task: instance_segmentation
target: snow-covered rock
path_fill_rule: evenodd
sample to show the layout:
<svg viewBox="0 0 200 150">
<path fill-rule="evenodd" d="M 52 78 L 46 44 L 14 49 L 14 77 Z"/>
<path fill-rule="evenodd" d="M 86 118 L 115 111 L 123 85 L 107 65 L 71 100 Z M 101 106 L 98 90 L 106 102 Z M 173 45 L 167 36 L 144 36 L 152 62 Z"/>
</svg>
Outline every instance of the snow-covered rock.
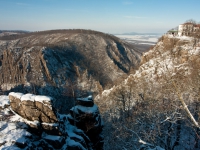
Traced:
<svg viewBox="0 0 200 150">
<path fill-rule="evenodd" d="M 18 114 L 22 117 L 27 120 L 26 123 L 28 123 L 33 127 L 38 128 L 41 126 L 44 130 L 55 132 L 55 134 L 57 134 L 59 133 L 56 133 L 57 129 L 57 122 L 58 122 L 57 118 L 56 113 L 52 107 L 54 99 L 50 97 L 46 96 L 40 96 L 32 94 L 28 94 L 16 93 L 12 92 L 10 93 L 9 94 L 10 104 L 13 111 Z"/>
<path fill-rule="evenodd" d="M 41 111 L 41 114 L 46 109 L 45 115 L 50 115 L 49 111 L 54 111 L 53 105 L 49 106 L 54 99 L 50 97 L 46 96 L 38 96 L 32 94 L 28 94 L 16 93 L 12 92 L 7 96 L 1 96 L 1 102 L 9 105 L 8 98 L 10 98 L 11 107 L 4 108 L 0 109 L 0 115 L 4 115 L 4 118 L 0 118 L 4 120 L 0 122 L 0 149 L 12 150 L 27 149 L 48 149 L 52 150 L 57 149 L 68 149 L 93 150 L 91 149 L 101 150 L 103 142 L 102 141 L 101 131 L 103 126 L 97 106 L 92 102 L 92 96 L 85 98 L 80 98 L 76 101 L 80 101 L 75 108 L 79 108 L 85 113 L 81 113 L 82 115 L 78 115 L 79 111 L 74 119 L 73 115 L 60 114 L 56 114 L 56 122 L 53 123 L 49 122 L 44 122 L 41 120 L 45 118 L 43 118 L 30 120 L 30 118 L 26 116 L 21 115 L 22 111 L 24 113 L 29 110 L 32 111 L 33 117 L 37 114 L 37 111 Z M 40 107 L 37 103 L 41 103 L 43 111 L 34 109 L 36 108 L 39 109 Z M 89 125 L 89 130 L 84 130 L 86 125 Z M 74 124 L 75 119 L 80 121 L 75 125 Z M 88 102 L 91 107 L 86 107 Z M 88 119 L 87 114 L 91 114 Z M 57 132 L 52 132 L 55 128 Z M 17 108 L 21 109 L 21 111 L 15 109 Z M 43 128 L 34 128 L 40 126 Z M 79 116 L 81 118 L 75 118 Z M 12 106 L 19 105 L 15 107 Z M 82 123 L 82 125 L 79 124 Z"/>
<path fill-rule="evenodd" d="M 93 145 L 94 145 L 95 149 L 101 149 L 103 146 L 103 141 L 102 134 L 101 136 L 103 126 L 103 122 L 99 113 L 98 107 L 93 102 L 92 96 L 90 96 L 86 98 L 78 98 L 77 101 L 77 105 L 70 110 L 70 114 L 71 116 L 69 118 L 70 123 L 74 125 L 80 129 L 84 131 L 84 132 L 89 138 Z M 82 104 L 84 105 L 81 105 Z"/>
</svg>

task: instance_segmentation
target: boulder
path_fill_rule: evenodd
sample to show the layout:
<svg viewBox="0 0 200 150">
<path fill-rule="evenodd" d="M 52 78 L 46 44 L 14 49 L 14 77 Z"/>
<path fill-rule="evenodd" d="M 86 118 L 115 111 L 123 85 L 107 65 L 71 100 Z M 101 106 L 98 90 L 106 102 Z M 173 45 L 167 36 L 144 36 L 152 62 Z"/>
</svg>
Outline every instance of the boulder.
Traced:
<svg viewBox="0 0 200 150">
<path fill-rule="evenodd" d="M 10 92 L 9 94 L 10 104 L 12 110 L 23 118 L 24 118 L 25 123 L 29 125 L 29 130 L 32 134 L 37 136 L 39 138 L 33 139 L 29 139 L 30 143 L 25 142 L 21 140 L 15 143 L 18 147 L 28 149 L 42 148 L 43 149 L 52 149 L 85 150 L 93 150 L 91 149 L 99 150 L 103 150 L 103 144 L 102 129 L 103 125 L 99 111 L 97 105 L 95 105 L 91 96 L 84 98 L 77 98 L 76 102 L 76 106 L 71 109 L 69 115 L 61 114 L 57 114 L 54 110 L 54 99 L 50 97 L 46 96 L 42 96 L 31 94 L 26 94 Z"/>
<path fill-rule="evenodd" d="M 17 93 L 11 92 L 10 94 L 9 92 L 10 105 L 13 111 L 28 121 L 25 122 L 30 125 L 33 128 L 37 128 L 41 127 L 45 130 L 50 131 L 52 131 L 54 135 L 58 130 L 58 123 L 57 125 L 58 120 L 55 112 L 52 105 L 53 105 L 53 101 L 56 101 L 52 98 L 47 96 L 42 96 L 31 94 L 27 94 Z"/>
<path fill-rule="evenodd" d="M 15 93 L 11 92 L 9 95 L 10 105 L 13 111 L 17 113 L 18 112 L 22 109 L 20 109 L 21 105 L 20 107 L 21 100 L 20 99 L 23 94 L 21 93 Z M 21 114 L 23 114 L 23 112 L 18 113 Z"/>
</svg>

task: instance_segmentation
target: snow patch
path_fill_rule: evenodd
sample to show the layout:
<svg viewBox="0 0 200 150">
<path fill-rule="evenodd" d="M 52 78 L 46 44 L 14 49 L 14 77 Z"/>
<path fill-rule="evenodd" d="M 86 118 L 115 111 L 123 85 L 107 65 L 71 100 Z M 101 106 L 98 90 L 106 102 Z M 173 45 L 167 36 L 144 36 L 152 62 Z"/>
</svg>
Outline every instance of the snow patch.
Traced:
<svg viewBox="0 0 200 150">
<path fill-rule="evenodd" d="M 50 102 L 54 99 L 53 98 L 48 96 L 41 96 L 37 95 L 36 97 L 35 95 L 35 101 L 37 101 L 43 103 L 43 101 Z"/>
<path fill-rule="evenodd" d="M 54 126 L 55 126 L 55 127 L 59 125 L 58 123 L 48 123 L 42 122 L 44 123 L 40 123 L 43 125 Z"/>
<path fill-rule="evenodd" d="M 111 91 L 112 91 L 115 86 L 113 87 L 108 90 L 104 90 L 102 93 L 103 96 L 105 96 L 109 95 Z"/>
<path fill-rule="evenodd" d="M 21 93 L 11 92 L 10 91 L 9 96 L 17 97 L 15 98 L 21 99 L 21 97 L 25 94 Z"/>
<path fill-rule="evenodd" d="M 1 122 L 0 123 L 0 128 L 1 130 L 0 135 L 1 139 L 0 137 L 0 143 L 5 143 L 4 145 L 0 146 L 0 149 L 15 149 L 14 145 L 13 147 L 12 145 L 16 142 L 26 142 L 25 137 L 28 137 L 32 135 L 24 129 L 21 129 L 17 128 L 16 123 L 8 122 L 10 123 L 3 121 Z"/>
<path fill-rule="evenodd" d="M 0 98 L 0 107 L 4 108 L 6 105 L 10 105 L 9 97 L 5 95 L 1 95 Z"/>
<path fill-rule="evenodd" d="M 36 96 L 33 94 L 26 94 L 21 97 L 21 101 L 27 101 L 25 100 L 34 101 Z"/>
</svg>

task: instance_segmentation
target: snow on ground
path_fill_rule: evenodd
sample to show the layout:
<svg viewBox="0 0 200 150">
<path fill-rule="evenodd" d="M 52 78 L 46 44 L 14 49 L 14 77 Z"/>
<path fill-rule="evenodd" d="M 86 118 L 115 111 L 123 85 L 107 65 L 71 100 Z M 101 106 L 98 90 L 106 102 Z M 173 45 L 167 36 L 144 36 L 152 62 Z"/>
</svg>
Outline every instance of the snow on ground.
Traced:
<svg viewBox="0 0 200 150">
<path fill-rule="evenodd" d="M 7 105 L 11 104 L 9 103 L 9 99 L 8 96 L 4 95 L 1 95 L 0 98 L 0 107 L 3 108 Z"/>
<path fill-rule="evenodd" d="M 27 124 L 32 124 L 36 125 L 39 123 L 36 121 L 29 121 L 23 118 L 14 112 L 12 110 L 10 107 L 6 108 L 3 107 L 6 105 L 10 106 L 9 105 L 9 100 L 8 96 L 4 95 L 1 95 L 0 98 L 0 106 L 5 109 L 0 109 L 0 120 L 1 118 L 0 125 L 0 149 L 9 150 L 17 150 L 21 149 L 13 145 L 16 143 L 24 144 L 28 142 L 27 136 L 28 137 L 33 136 L 27 130 L 28 127 Z M 27 94 L 23 95 L 22 93 L 15 93 L 13 92 L 8 95 L 13 95 L 24 100 L 28 100 L 26 99 L 33 100 L 35 95 L 31 94 Z M 50 137 L 49 135 L 45 135 L 45 138 L 58 139 L 58 137 L 54 136 Z M 49 97 L 41 97 L 37 98 L 40 100 L 40 98 L 42 99 L 49 100 Z M 53 126 L 56 124 L 53 124 L 52 125 Z M 48 124 L 49 125 L 51 125 L 52 124 Z"/>
<path fill-rule="evenodd" d="M 23 93 L 11 92 L 10 91 L 9 95 L 15 97 L 19 99 L 21 99 L 21 98 L 24 94 Z"/>
<path fill-rule="evenodd" d="M 177 38 L 181 40 L 192 40 L 193 38 L 194 37 L 184 36 L 179 36 L 167 35 L 169 39 L 170 38 Z"/>
<path fill-rule="evenodd" d="M 7 147 L 13 145 L 14 142 L 25 143 L 26 143 L 26 137 L 28 137 L 32 135 L 24 129 L 18 128 L 17 123 L 13 122 L 1 121 L 0 124 L 0 143 L 5 143 L 4 145 L 0 146 L 1 149 L 7 149 Z"/>
<path fill-rule="evenodd" d="M 51 97 L 47 96 L 41 96 L 37 95 L 35 98 L 35 101 L 38 101 L 43 103 L 43 101 L 49 102 L 53 100 Z"/>
<path fill-rule="evenodd" d="M 31 94 L 30 93 L 26 94 L 13 92 L 10 92 L 9 95 L 16 97 L 19 99 L 21 99 L 21 101 L 29 100 L 30 101 L 37 101 L 43 103 L 45 100 L 45 102 L 49 102 L 53 100 L 53 98 L 48 96 L 44 96 Z"/>
<path fill-rule="evenodd" d="M 34 101 L 36 96 L 32 94 L 26 94 L 21 97 L 21 101 L 26 101 L 27 100 Z"/>
<path fill-rule="evenodd" d="M 10 107 L 4 109 L 0 109 L 0 119 L 2 119 L 0 122 L 0 149 L 5 150 L 20 150 L 20 148 L 16 147 L 15 143 L 19 143 L 21 145 L 26 145 L 28 142 L 29 144 L 29 138 L 33 135 L 27 131 L 28 125 L 26 124 L 32 124 L 36 125 L 40 122 L 34 121 L 29 121 L 23 118 L 14 112 L 12 110 Z M 36 96 L 32 94 L 27 94 L 23 95 L 22 93 L 11 93 L 8 95 L 13 95 L 24 100 L 28 100 L 26 99 L 33 100 L 35 99 L 32 97 Z M 2 95 L 0 97 L 0 103 L 2 108 L 4 108 L 4 106 L 8 104 L 9 105 L 9 100 L 8 96 Z M 61 137 L 48 135 L 47 134 L 42 136 L 46 139 L 62 140 L 59 138 Z M 49 97 L 39 97 L 38 100 L 42 99 L 49 100 Z M 47 124 L 53 126 L 56 124 Z"/>
</svg>

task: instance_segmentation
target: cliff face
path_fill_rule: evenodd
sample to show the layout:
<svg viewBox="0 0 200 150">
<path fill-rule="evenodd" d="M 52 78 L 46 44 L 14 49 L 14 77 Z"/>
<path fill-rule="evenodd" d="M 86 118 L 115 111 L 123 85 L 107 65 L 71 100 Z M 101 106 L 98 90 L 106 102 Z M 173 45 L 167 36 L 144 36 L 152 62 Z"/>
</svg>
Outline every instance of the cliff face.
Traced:
<svg viewBox="0 0 200 150">
<path fill-rule="evenodd" d="M 59 95 L 58 90 L 62 89 L 69 80 L 74 82 L 85 90 L 92 89 L 97 92 L 99 87 L 105 87 L 108 85 L 113 85 L 116 80 L 122 76 L 127 74 L 131 70 L 137 67 L 140 61 L 140 52 L 134 50 L 133 46 L 128 44 L 113 36 L 94 31 L 78 30 L 59 30 L 57 31 L 50 31 L 30 33 L 19 35 L 14 37 L 10 36 L 1 37 L 0 40 L 0 82 L 2 89 L 7 90 L 14 87 L 23 85 L 29 87 L 27 90 L 29 91 L 31 87 L 39 94 L 47 94 L 52 96 Z"/>
</svg>

